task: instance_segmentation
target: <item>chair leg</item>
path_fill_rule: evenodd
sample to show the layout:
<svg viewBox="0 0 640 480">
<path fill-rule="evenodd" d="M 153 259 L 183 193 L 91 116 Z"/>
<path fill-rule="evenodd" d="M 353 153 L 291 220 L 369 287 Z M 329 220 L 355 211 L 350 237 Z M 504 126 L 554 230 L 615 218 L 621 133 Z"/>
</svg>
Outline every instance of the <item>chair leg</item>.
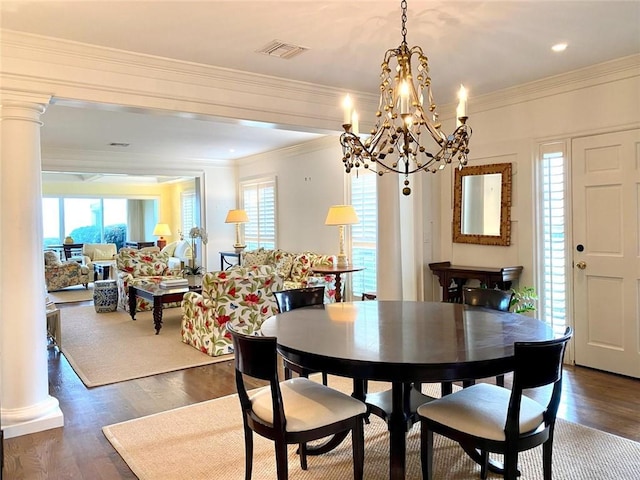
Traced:
<svg viewBox="0 0 640 480">
<path fill-rule="evenodd" d="M 364 436 L 363 419 L 358 418 L 352 432 L 352 444 L 354 476 L 354 480 L 362 480 L 364 472 Z"/>
<path fill-rule="evenodd" d="M 302 470 L 306 470 L 308 469 L 307 458 L 307 448 L 305 443 L 300 443 L 299 446 L 298 451 L 300 458 L 300 462 L 301 468 Z"/>
<path fill-rule="evenodd" d="M 441 387 L 441 396 L 443 397 L 452 393 L 452 387 L 453 383 L 451 382 L 442 382 Z"/>
<path fill-rule="evenodd" d="M 322 381 L 323 385 L 327 386 L 328 384 L 328 376 L 326 372 L 322 372 Z"/>
<path fill-rule="evenodd" d="M 290 369 L 286 366 L 284 366 L 284 376 L 285 380 L 288 380 L 292 378 L 292 374 Z"/>
<path fill-rule="evenodd" d="M 496 376 L 496 385 L 502 387 L 504 387 L 505 383 L 504 384 L 505 378 L 505 376 L 503 375 L 500 375 Z"/>
<path fill-rule="evenodd" d="M 517 450 L 511 451 L 508 450 L 504 456 L 504 480 L 517 480 L 518 474 L 517 466 L 518 454 Z"/>
<path fill-rule="evenodd" d="M 250 427 L 249 428 L 245 423 L 244 427 L 245 445 L 245 480 L 251 480 L 252 474 L 253 445 L 253 433 Z"/>
<path fill-rule="evenodd" d="M 427 428 L 423 420 L 421 423 L 421 443 L 420 450 L 422 474 L 423 480 L 432 480 L 433 470 L 433 432 Z"/>
<path fill-rule="evenodd" d="M 276 465 L 277 471 L 277 480 L 288 480 L 288 465 L 287 444 L 280 440 L 276 440 L 275 443 Z"/>
<path fill-rule="evenodd" d="M 553 431 L 551 431 L 549 439 L 542 445 L 543 451 L 543 480 L 552 480 L 552 458 L 553 436 Z"/>
<path fill-rule="evenodd" d="M 481 464 L 480 463 L 481 469 L 481 473 L 480 475 L 482 480 L 486 480 L 488 476 L 488 468 L 489 452 L 484 450 L 480 452 Z"/>
</svg>

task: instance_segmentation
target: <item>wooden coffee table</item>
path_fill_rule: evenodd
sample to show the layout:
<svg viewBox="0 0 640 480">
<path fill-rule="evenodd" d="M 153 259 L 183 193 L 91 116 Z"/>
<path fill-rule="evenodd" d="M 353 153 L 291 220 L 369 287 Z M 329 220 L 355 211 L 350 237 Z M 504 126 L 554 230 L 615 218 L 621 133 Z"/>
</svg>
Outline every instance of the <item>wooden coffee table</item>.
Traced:
<svg viewBox="0 0 640 480">
<path fill-rule="evenodd" d="M 165 304 L 182 301 L 184 294 L 193 291 L 201 293 L 203 288 L 199 287 L 162 288 L 158 283 L 146 283 L 135 286 L 129 286 L 129 303 L 130 313 L 132 320 L 136 320 L 136 300 L 138 296 L 153 302 L 153 317 L 156 334 L 158 334 L 162 326 L 163 306 Z"/>
</svg>

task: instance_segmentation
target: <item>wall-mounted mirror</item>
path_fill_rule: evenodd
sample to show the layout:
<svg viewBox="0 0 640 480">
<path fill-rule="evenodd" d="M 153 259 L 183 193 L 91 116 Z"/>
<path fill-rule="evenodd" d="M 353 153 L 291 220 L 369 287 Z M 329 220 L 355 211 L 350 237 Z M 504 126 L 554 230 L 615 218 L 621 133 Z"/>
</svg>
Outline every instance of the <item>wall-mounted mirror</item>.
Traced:
<svg viewBox="0 0 640 480">
<path fill-rule="evenodd" d="M 506 246 L 510 245 L 510 235 L 511 179 L 512 163 L 503 163 L 501 164 L 470 166 L 455 170 L 454 193 L 453 242 L 489 245 L 499 245 Z"/>
</svg>

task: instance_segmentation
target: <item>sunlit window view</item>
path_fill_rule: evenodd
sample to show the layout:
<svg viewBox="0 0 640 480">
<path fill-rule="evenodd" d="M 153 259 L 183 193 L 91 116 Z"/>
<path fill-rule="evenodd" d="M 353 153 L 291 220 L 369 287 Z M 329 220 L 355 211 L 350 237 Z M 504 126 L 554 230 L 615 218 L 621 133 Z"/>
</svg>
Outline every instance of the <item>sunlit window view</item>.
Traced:
<svg viewBox="0 0 640 480">
<path fill-rule="evenodd" d="M 115 243 L 118 249 L 123 246 L 127 236 L 127 199 L 75 198 L 50 197 L 42 199 L 43 213 L 44 246 L 59 245 L 63 243 L 66 237 L 71 237 L 74 243 Z"/>
</svg>

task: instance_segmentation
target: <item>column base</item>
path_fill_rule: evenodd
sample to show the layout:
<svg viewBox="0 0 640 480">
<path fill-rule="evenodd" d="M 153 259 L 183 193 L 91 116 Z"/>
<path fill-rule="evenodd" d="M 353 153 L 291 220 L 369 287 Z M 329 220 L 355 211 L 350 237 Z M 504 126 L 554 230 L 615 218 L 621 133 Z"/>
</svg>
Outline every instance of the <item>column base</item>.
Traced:
<svg viewBox="0 0 640 480">
<path fill-rule="evenodd" d="M 21 436 L 64 426 L 64 416 L 59 406 L 59 402 L 56 398 L 49 396 L 45 401 L 33 407 L 11 410 L 3 409 L 1 413 L 2 417 L 2 428 L 5 439 Z"/>
</svg>

